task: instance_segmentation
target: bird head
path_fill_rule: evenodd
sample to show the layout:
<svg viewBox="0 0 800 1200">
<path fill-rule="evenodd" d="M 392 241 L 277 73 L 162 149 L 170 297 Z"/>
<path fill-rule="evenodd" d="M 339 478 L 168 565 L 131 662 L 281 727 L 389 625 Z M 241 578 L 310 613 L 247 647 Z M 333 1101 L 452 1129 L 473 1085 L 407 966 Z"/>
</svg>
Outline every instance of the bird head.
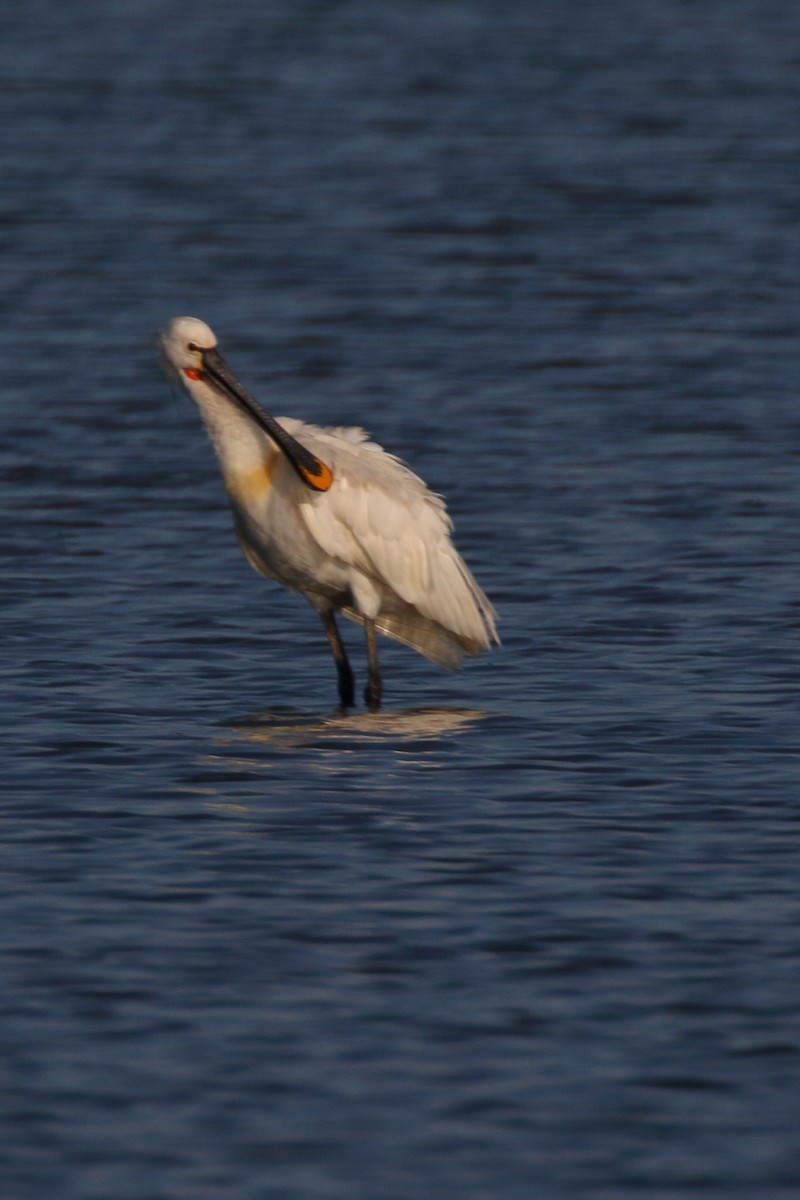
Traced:
<svg viewBox="0 0 800 1200">
<path fill-rule="evenodd" d="M 168 375 L 182 383 L 196 402 L 202 407 L 204 397 L 208 398 L 207 388 L 233 405 L 266 433 L 286 456 L 303 483 L 313 491 L 326 491 L 334 480 L 328 466 L 313 455 L 284 429 L 250 394 L 235 376 L 217 349 L 217 338 L 207 324 L 194 317 L 176 317 L 162 331 L 160 341 L 162 356 Z"/>
<path fill-rule="evenodd" d="M 193 317 L 177 317 L 172 320 L 162 332 L 160 340 L 162 354 L 167 370 L 178 377 L 182 375 L 191 380 L 196 380 L 203 377 L 203 353 L 217 349 L 217 339 L 213 332 L 205 322 Z"/>
</svg>

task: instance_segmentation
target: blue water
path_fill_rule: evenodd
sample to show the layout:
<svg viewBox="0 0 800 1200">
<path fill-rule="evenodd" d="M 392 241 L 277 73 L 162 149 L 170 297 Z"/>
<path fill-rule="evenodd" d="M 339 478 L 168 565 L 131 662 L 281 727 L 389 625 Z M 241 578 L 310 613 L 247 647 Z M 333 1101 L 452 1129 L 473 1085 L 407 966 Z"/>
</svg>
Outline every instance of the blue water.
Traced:
<svg viewBox="0 0 800 1200">
<path fill-rule="evenodd" d="M 0 1191 L 11 1200 L 448 1200 L 794 1199 L 800 1186 L 800 789 L 798 782 L 800 409 L 797 405 L 800 237 L 800 7 L 775 0 L 609 0 L 581 7 L 550 0 L 270 2 L 38 0 L 6 12 L 0 104 L 0 189 L 4 656 Z M 173 400 L 155 362 L 156 331 L 181 312 L 212 323 L 235 370 L 270 410 L 328 424 L 361 424 L 448 497 L 460 548 L 500 611 L 503 648 L 449 676 L 399 646 L 383 644 L 386 710 L 338 718 L 333 663 L 309 606 L 251 573 L 236 545 L 214 459 L 192 405 Z M 344 631 L 363 683 L 359 630 Z"/>
</svg>

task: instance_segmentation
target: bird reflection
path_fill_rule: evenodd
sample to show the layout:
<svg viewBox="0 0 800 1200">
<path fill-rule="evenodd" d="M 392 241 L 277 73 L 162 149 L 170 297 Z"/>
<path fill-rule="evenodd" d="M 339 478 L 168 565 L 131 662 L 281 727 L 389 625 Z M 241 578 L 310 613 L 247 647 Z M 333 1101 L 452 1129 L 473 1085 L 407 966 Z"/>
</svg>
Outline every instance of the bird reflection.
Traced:
<svg viewBox="0 0 800 1200">
<path fill-rule="evenodd" d="M 397 743 L 426 741 L 457 734 L 487 716 L 483 711 L 466 708 L 418 708 L 404 710 L 346 714 L 339 709 L 324 717 L 287 708 L 274 708 L 263 714 L 244 718 L 228 726 L 229 734 L 225 741 L 259 743 L 286 749 L 315 744 L 347 748 L 383 741 Z"/>
</svg>

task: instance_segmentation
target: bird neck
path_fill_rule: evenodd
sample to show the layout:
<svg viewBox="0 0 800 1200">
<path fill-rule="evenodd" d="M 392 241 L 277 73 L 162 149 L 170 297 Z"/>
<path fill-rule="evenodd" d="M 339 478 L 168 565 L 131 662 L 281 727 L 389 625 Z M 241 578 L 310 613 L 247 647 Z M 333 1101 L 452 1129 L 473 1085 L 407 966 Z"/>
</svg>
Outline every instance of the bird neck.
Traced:
<svg viewBox="0 0 800 1200">
<path fill-rule="evenodd" d="M 223 475 L 226 481 L 240 475 L 259 471 L 271 464 L 280 451 L 272 439 L 251 420 L 223 398 L 215 395 L 208 389 L 209 395 L 197 399 L 203 420 L 217 455 Z"/>
</svg>

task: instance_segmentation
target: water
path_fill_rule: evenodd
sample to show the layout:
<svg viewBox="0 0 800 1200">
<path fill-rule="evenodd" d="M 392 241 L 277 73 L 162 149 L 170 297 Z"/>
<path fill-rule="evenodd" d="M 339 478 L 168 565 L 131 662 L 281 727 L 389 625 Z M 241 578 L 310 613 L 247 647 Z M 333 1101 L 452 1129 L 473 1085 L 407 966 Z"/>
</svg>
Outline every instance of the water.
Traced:
<svg viewBox="0 0 800 1200">
<path fill-rule="evenodd" d="M 800 9 L 787 3 L 610 1 L 581 10 L 555 2 L 329 3 L 93 2 L 74 8 L 43 0 L 7 12 L 2 97 L 2 256 L 4 661 L 2 938 L 3 1182 L 11 1200 L 402 1200 L 788 1198 L 797 1195 L 800 976 L 797 733 L 800 489 L 797 390 Z M 383 646 L 386 711 L 337 718 L 334 673 L 314 614 L 248 570 L 233 539 L 215 464 L 191 405 L 171 401 L 154 359 L 155 331 L 177 312 L 209 320 L 237 371 L 272 410 L 326 423 L 361 423 L 448 497 L 463 553 L 499 608 L 504 648 L 449 677 L 400 647 Z M 360 637 L 348 639 L 363 683 Z"/>
</svg>

